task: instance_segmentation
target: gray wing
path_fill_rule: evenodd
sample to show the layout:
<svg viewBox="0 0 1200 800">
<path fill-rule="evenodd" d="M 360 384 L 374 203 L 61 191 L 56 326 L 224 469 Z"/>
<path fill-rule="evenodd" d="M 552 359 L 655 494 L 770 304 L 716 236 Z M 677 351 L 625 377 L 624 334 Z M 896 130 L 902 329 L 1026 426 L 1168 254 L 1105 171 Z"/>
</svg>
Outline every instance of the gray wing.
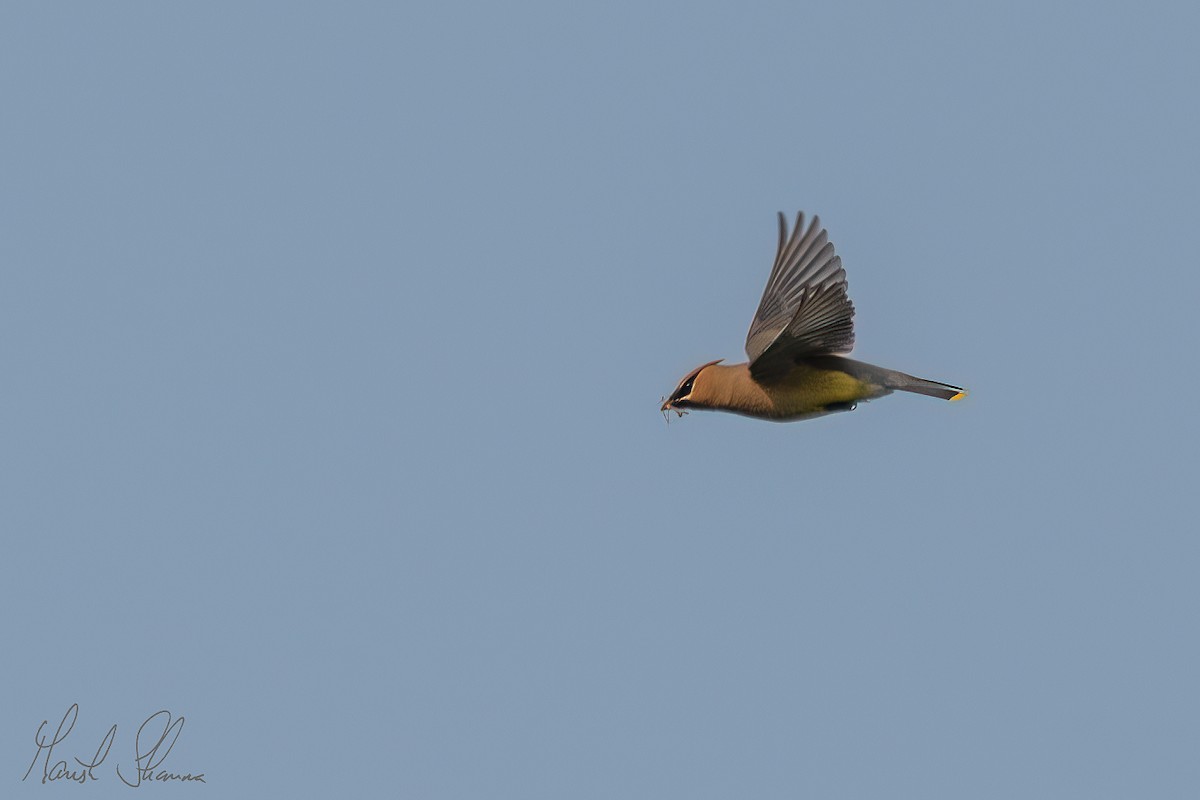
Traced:
<svg viewBox="0 0 1200 800">
<path fill-rule="evenodd" d="M 853 321 L 854 309 L 847 293 L 846 273 L 816 215 L 803 235 L 803 212 L 798 215 L 795 227 L 789 237 L 786 218 L 779 213 L 779 244 L 773 268 L 746 340 L 746 348 L 753 377 L 767 379 L 786 370 L 800 356 L 850 352 L 854 342 Z"/>
</svg>

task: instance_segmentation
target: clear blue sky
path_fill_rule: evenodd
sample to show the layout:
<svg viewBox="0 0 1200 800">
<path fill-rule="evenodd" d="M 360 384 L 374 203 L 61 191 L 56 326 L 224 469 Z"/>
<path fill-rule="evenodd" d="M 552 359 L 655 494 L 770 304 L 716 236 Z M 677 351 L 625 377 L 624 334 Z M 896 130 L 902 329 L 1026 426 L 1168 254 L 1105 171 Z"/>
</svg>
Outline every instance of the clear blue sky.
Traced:
<svg viewBox="0 0 1200 800">
<path fill-rule="evenodd" d="M 1200 171 L 1200 13 L 1193 4 L 957 3 L 608 4 L 27 4 L 0 11 L 0 360 L 2 796 L 50 797 L 31 765 L 36 727 L 80 703 L 77 726 L 55 756 L 88 758 L 114 723 L 114 749 L 79 797 L 129 797 L 111 767 L 131 769 L 136 726 L 160 708 L 187 719 L 167 767 L 206 774 L 207 786 L 172 787 L 178 797 L 617 798 L 1187 798 L 1200 788 L 1200 544 L 1196 524 Z M 699 362 L 736 359 L 775 252 L 775 211 L 820 213 L 843 259 L 857 311 L 857 358 L 971 388 L 962 404 L 897 395 L 836 416 L 786 426 L 702 412 L 664 426 L 658 399 Z"/>
</svg>

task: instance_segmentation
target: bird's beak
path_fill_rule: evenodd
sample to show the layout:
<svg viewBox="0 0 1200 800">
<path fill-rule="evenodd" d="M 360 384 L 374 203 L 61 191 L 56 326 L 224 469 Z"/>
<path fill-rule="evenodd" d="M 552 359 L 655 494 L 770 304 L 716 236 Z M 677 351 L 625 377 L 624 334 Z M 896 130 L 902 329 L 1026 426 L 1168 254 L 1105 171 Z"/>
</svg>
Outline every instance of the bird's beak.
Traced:
<svg viewBox="0 0 1200 800">
<path fill-rule="evenodd" d="M 680 417 L 684 416 L 687 412 L 682 410 L 675 405 L 672 399 L 665 399 L 661 406 L 660 410 L 669 422 L 669 412 L 673 411 Z"/>
</svg>

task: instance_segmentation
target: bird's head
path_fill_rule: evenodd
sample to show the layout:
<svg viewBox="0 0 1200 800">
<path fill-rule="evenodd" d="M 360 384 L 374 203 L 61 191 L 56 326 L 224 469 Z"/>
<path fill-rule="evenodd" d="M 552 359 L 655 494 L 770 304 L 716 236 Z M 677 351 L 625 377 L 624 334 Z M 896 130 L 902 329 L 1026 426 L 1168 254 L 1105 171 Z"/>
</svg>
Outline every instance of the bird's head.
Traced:
<svg viewBox="0 0 1200 800">
<path fill-rule="evenodd" d="M 703 394 L 704 370 L 719 363 L 724 359 L 719 359 L 699 366 L 687 374 L 679 383 L 674 391 L 663 403 L 660 410 L 664 412 L 674 411 L 680 416 L 686 413 L 686 409 L 693 407 L 704 407 Z M 697 383 L 700 383 L 700 391 L 697 390 Z"/>
</svg>

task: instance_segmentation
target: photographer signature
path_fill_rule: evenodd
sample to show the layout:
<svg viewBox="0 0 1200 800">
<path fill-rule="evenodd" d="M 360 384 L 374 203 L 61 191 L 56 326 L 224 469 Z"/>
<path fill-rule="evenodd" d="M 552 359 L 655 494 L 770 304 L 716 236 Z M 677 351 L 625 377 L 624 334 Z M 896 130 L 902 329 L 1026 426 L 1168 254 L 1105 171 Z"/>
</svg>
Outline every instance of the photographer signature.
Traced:
<svg viewBox="0 0 1200 800">
<path fill-rule="evenodd" d="M 185 721 L 183 715 L 174 719 L 169 711 L 161 710 L 148 717 L 138 729 L 134 744 L 136 765 L 127 776 L 118 764 L 114 767 L 118 778 L 129 787 L 138 787 L 144 782 L 169 781 L 206 783 L 204 773 L 176 773 L 160 767 L 178 740 Z M 117 725 L 111 725 L 89 762 L 72 756 L 78 768 L 71 767 L 65 758 L 52 762 L 54 747 L 61 745 L 71 732 L 78 718 L 79 708 L 77 702 L 67 710 L 52 738 L 42 733 L 49 721 L 43 720 L 35 735 L 37 750 L 22 780 L 26 780 L 40 760 L 43 784 L 59 780 L 83 783 L 100 780 L 95 771 L 108 756 L 116 737 Z"/>
</svg>

